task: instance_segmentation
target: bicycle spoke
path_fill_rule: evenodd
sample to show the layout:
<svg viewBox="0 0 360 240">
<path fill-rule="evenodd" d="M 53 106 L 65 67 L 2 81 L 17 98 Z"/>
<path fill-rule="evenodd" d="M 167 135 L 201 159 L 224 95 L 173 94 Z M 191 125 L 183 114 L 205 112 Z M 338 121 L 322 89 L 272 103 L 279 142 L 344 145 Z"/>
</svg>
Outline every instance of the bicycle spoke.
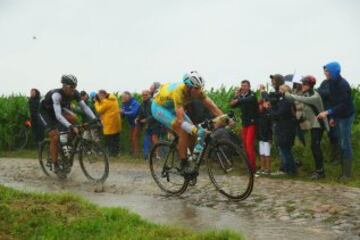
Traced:
<svg viewBox="0 0 360 240">
<path fill-rule="evenodd" d="M 107 156 L 103 147 L 94 141 L 90 140 L 82 142 L 82 146 L 80 149 L 79 159 L 81 168 L 86 176 L 89 180 L 98 181 L 104 181 L 107 179 L 109 170 L 109 165 Z"/>
<path fill-rule="evenodd" d="M 242 200 L 249 196 L 252 190 L 253 184 L 253 175 L 249 167 L 245 154 L 241 152 L 237 147 L 230 142 L 226 141 L 221 141 L 209 151 L 209 155 L 207 160 L 208 172 L 211 180 L 219 192 L 231 199 L 238 200 Z"/>
<path fill-rule="evenodd" d="M 150 156 L 150 169 L 153 177 L 158 186 L 164 191 L 170 194 L 180 194 L 185 191 L 187 186 L 187 182 L 184 178 L 179 172 L 179 168 L 180 160 L 178 156 L 176 148 L 173 147 L 169 144 L 171 143 L 163 142 L 155 145 L 152 150 Z"/>
</svg>

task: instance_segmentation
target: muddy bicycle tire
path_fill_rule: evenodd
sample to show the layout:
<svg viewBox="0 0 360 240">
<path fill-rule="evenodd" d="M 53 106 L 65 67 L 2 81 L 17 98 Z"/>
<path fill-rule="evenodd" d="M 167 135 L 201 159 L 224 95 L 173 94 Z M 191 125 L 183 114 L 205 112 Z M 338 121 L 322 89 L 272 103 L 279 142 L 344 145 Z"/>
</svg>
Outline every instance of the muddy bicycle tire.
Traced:
<svg viewBox="0 0 360 240">
<path fill-rule="evenodd" d="M 251 193 L 253 189 L 254 180 L 254 176 L 244 150 L 226 139 L 217 141 L 210 149 L 206 159 L 208 174 L 212 183 L 219 192 L 231 200 L 238 201 L 246 199 Z"/>
<path fill-rule="evenodd" d="M 151 174 L 154 180 L 160 189 L 166 193 L 170 195 L 179 195 L 186 191 L 189 181 L 182 176 L 179 171 L 180 165 L 180 160 L 176 146 L 172 143 L 164 141 L 160 141 L 153 146 L 151 150 L 149 161 L 150 168 Z"/>
<path fill-rule="evenodd" d="M 41 168 L 45 174 L 46 175 L 50 177 L 56 177 L 61 180 L 65 180 L 67 178 L 71 171 L 71 166 L 69 172 L 65 172 L 65 170 L 61 170 L 60 172 L 56 173 L 51 169 L 50 170 L 48 164 L 47 166 L 48 160 L 52 162 L 50 154 L 50 140 L 48 139 L 44 139 L 39 145 L 38 154 L 38 158 Z M 65 163 L 63 162 L 69 160 L 64 160 L 64 156 L 61 148 L 59 146 L 58 153 L 60 159 L 58 160 L 60 165 Z M 50 166 L 54 167 L 53 165 Z"/>
<path fill-rule="evenodd" d="M 49 149 L 50 145 L 50 141 L 48 140 L 43 140 L 39 145 L 38 154 L 38 158 L 42 171 L 46 174 L 44 175 L 50 176 L 50 171 L 47 167 L 46 165 L 49 157 L 50 157 L 50 151 Z"/>
<path fill-rule="evenodd" d="M 107 154 L 105 149 L 102 145 L 95 141 L 91 140 L 83 140 L 79 149 L 79 156 L 78 154 L 80 166 L 86 178 L 92 181 L 99 182 L 104 182 L 107 180 L 109 173 L 109 162 Z"/>
</svg>

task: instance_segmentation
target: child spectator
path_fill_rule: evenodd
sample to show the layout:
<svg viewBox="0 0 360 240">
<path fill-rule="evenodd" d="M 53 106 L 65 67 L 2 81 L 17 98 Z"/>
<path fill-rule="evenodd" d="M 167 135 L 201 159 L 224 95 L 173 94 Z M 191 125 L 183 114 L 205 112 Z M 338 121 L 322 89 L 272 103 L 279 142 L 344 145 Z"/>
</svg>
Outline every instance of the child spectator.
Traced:
<svg viewBox="0 0 360 240">
<path fill-rule="evenodd" d="M 271 151 L 272 129 L 271 116 L 270 107 L 270 103 L 264 99 L 259 100 L 259 106 L 258 129 L 259 150 L 260 160 L 260 167 L 259 174 L 271 175 L 271 159 L 270 155 Z"/>
</svg>

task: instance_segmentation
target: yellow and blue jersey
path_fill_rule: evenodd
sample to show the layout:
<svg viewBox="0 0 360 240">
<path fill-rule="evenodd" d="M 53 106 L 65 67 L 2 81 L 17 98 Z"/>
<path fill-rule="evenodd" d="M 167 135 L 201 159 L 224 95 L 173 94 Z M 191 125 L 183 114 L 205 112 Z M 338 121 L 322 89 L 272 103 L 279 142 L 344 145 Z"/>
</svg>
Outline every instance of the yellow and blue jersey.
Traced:
<svg viewBox="0 0 360 240">
<path fill-rule="evenodd" d="M 180 82 L 181 83 L 168 83 L 163 85 L 159 88 L 158 92 L 154 97 L 154 102 L 163 107 L 171 109 L 175 109 L 179 107 L 183 107 L 192 101 L 194 98 L 189 95 L 186 91 L 186 86 L 184 83 Z M 206 97 L 205 93 L 201 93 L 200 99 L 204 99 Z"/>
</svg>

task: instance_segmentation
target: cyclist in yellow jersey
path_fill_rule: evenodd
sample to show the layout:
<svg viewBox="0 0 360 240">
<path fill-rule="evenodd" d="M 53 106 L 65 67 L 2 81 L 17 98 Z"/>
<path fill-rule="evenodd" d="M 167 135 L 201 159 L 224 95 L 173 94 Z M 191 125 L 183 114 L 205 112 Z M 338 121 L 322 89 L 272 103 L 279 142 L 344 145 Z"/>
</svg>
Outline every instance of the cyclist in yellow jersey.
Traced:
<svg viewBox="0 0 360 240">
<path fill-rule="evenodd" d="M 160 87 L 152 102 L 152 116 L 168 128 L 173 130 L 179 136 L 178 149 L 181 160 L 181 169 L 186 174 L 192 173 L 192 171 L 187 160 L 187 148 L 191 146 L 195 141 L 198 131 L 196 127 L 185 113 L 184 107 L 195 99 L 200 99 L 205 106 L 216 116 L 219 116 L 223 114 L 222 112 L 215 104 L 204 92 L 204 81 L 197 71 L 192 71 L 184 75 L 183 82 L 177 83 L 168 83 L 161 86 Z"/>
</svg>

